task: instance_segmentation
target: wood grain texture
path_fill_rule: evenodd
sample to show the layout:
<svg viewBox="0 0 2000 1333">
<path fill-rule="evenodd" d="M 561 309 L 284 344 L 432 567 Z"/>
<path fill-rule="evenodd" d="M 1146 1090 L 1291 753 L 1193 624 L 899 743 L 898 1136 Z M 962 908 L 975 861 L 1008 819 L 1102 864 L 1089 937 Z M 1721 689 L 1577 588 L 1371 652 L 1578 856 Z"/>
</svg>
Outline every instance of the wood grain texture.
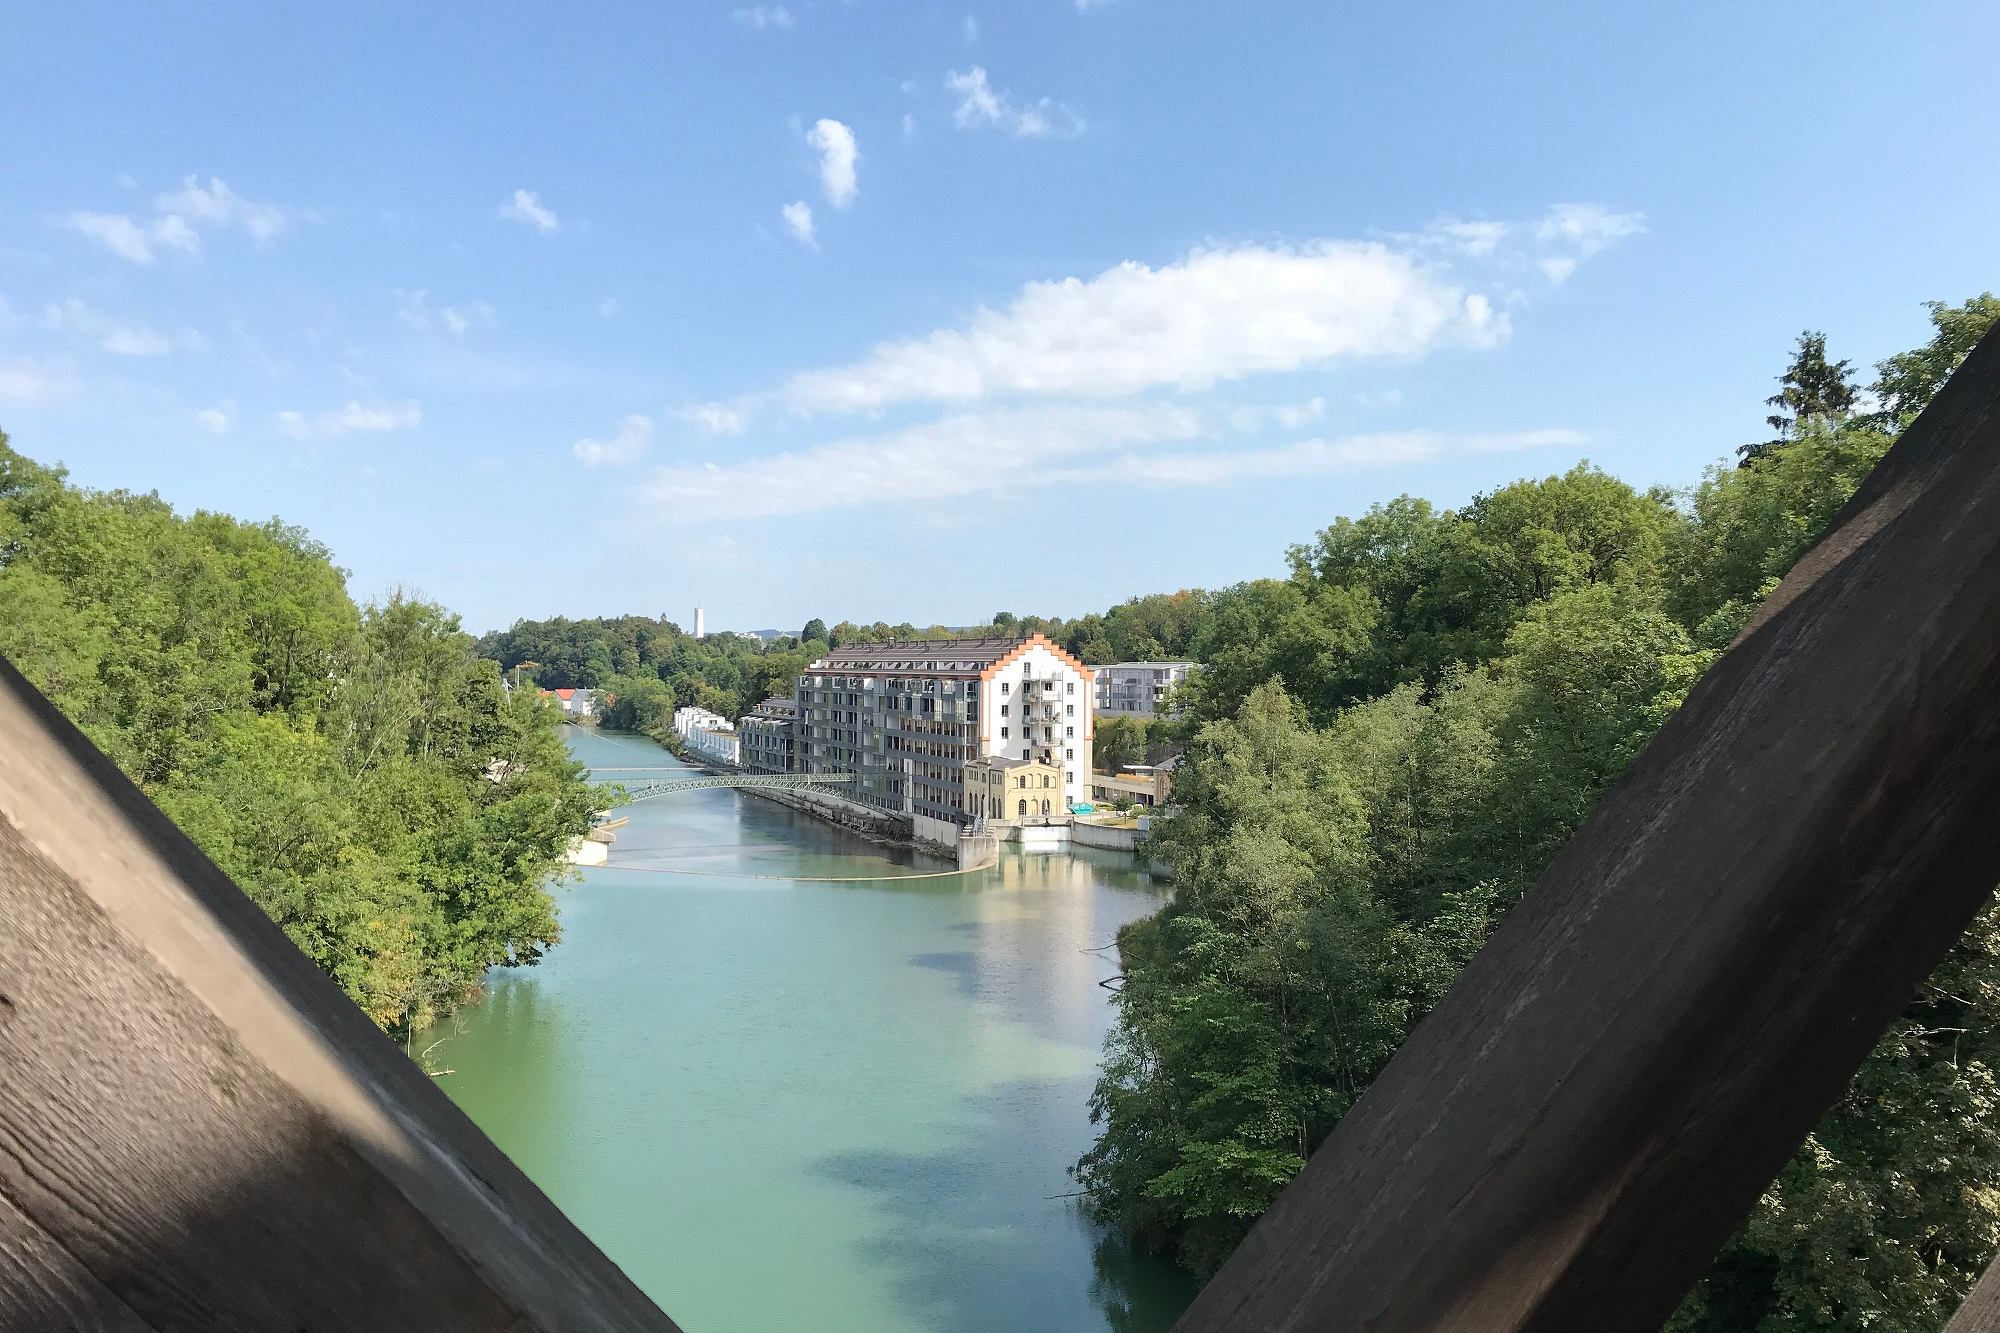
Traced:
<svg viewBox="0 0 2000 1333">
<path fill-rule="evenodd" d="M 1987 338 L 1644 752 L 1177 1325 L 1178 1331 L 1366 1330 L 1370 1333 L 1637 1333 L 1658 1328 L 2000 880 L 2000 371 L 2000 330 Z"/>
<path fill-rule="evenodd" d="M 0 1328 L 210 1330 L 570 1330 L 673 1333 L 674 1327 L 262 914 L 3 661 L 0 665 L 0 1107 Z"/>
<path fill-rule="evenodd" d="M 1996 1259 L 1985 1271 L 1980 1280 L 1945 1327 L 1942 1333 L 2000 1333 L 2000 1259 Z"/>
</svg>

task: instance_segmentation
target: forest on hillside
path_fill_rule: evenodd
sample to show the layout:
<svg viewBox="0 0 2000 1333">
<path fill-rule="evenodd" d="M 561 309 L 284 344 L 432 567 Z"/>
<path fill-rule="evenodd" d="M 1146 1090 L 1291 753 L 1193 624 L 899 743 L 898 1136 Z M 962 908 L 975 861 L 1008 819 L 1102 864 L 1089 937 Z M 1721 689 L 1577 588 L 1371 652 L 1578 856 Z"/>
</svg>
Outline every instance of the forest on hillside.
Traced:
<svg viewBox="0 0 2000 1333">
<path fill-rule="evenodd" d="M 1933 305 L 1933 340 L 1881 363 L 1865 388 L 1815 333 L 1804 336 L 1771 401 L 1771 435 L 1718 464 L 1689 493 L 1638 489 L 1587 466 L 1497 489 L 1452 512 L 1404 497 L 1332 525 L 1290 552 L 1292 575 L 1200 596 L 1178 649 L 1210 663 L 1188 691 L 1176 812 L 1154 829 L 1176 878 L 1170 904 L 1119 933 L 1123 983 L 1092 1109 L 1100 1137 L 1074 1171 L 1095 1216 L 1201 1274 L 1213 1271 L 1364 1090 L 1588 812 L 2000 313 L 1990 294 L 1957 306 Z M 1935 1333 L 2000 1243 L 2000 912 L 1988 909 L 1955 947 L 1673 1319 L 1674 1333 Z"/>
<path fill-rule="evenodd" d="M 403 595 L 357 608 L 327 551 L 297 528 L 203 512 L 179 516 L 156 495 L 90 491 L 15 451 L 0 433 L 0 651 L 98 745 L 384 1029 L 404 1037 L 470 996 L 490 966 L 533 962 L 560 937 L 548 883 L 564 870 L 563 853 L 606 803 L 567 755 L 554 713 L 520 691 L 511 697 L 445 608 Z"/>
</svg>

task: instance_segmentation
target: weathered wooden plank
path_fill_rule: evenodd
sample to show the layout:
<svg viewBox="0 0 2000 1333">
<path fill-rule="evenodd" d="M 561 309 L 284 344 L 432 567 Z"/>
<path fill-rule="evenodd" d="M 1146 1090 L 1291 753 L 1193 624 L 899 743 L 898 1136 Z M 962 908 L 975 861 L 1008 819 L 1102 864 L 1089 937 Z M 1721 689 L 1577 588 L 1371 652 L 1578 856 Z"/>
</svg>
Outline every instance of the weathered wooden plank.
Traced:
<svg viewBox="0 0 2000 1333">
<path fill-rule="evenodd" d="M 150 1329 L 80 1263 L 0 1193 L 0 1269 L 10 1276 L 0 1283 L 0 1329 L 66 1329 L 99 1333 L 150 1333 Z"/>
<path fill-rule="evenodd" d="M 1942 1333 L 2000 1333 L 2000 1258 L 1996 1258 L 1947 1324 Z"/>
<path fill-rule="evenodd" d="M 4 1327 L 226 1330 L 673 1330 L 674 1326 L 126 780 L 2 661 L 0 665 L 0 1031 L 0 1198 L 23 1220 L 0 1235 L 0 1311 L 34 1313 Z"/>
<path fill-rule="evenodd" d="M 1179 1333 L 1242 1330 L 1633 1332 L 1657 1329 L 2000 880 L 2000 388 L 2000 332 L 1987 338 L 1589 820 L 1183 1318 Z"/>
</svg>

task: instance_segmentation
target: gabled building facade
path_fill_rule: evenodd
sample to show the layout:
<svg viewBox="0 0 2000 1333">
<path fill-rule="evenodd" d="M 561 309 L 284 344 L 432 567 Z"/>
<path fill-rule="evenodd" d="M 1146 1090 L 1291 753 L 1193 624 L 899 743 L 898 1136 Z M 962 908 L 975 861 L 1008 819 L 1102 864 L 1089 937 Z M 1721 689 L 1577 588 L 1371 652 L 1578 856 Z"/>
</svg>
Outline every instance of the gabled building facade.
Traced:
<svg viewBox="0 0 2000 1333">
<path fill-rule="evenodd" d="M 866 803 L 949 825 L 965 826 L 975 817 L 964 778 L 967 763 L 992 757 L 1039 760 L 1061 771 L 1062 783 L 1051 798 L 1053 809 L 1066 814 L 1070 803 L 1088 800 L 1095 687 L 1091 669 L 1040 634 L 1024 637 L 844 645 L 812 663 L 797 679 L 796 765 L 800 772 L 852 773 L 858 778 L 851 794 Z"/>
</svg>

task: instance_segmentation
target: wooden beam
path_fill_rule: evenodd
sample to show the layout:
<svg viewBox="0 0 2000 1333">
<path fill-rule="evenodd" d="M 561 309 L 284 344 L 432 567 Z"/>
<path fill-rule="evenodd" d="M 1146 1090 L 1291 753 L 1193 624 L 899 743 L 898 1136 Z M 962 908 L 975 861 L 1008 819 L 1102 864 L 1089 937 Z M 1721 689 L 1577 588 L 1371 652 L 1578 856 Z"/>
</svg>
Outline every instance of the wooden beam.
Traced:
<svg viewBox="0 0 2000 1333">
<path fill-rule="evenodd" d="M 1985 1271 L 1979 1281 L 1944 1328 L 1943 1333 L 2000 1333 L 2000 1259 L 1996 1259 Z"/>
<path fill-rule="evenodd" d="M 1620 781 L 1177 1325 L 1177 1330 L 1366 1330 L 1370 1333 L 1637 1333 L 1660 1326 L 2000 880 L 2000 354 L 2000 330 L 1982 343 Z"/>
<path fill-rule="evenodd" d="M 588 1330 L 592 1333 L 673 1333 L 675 1326 L 190 842 L 6 661 L 0 659 L 0 1327 L 40 1329 L 147 1330 Z"/>
</svg>

